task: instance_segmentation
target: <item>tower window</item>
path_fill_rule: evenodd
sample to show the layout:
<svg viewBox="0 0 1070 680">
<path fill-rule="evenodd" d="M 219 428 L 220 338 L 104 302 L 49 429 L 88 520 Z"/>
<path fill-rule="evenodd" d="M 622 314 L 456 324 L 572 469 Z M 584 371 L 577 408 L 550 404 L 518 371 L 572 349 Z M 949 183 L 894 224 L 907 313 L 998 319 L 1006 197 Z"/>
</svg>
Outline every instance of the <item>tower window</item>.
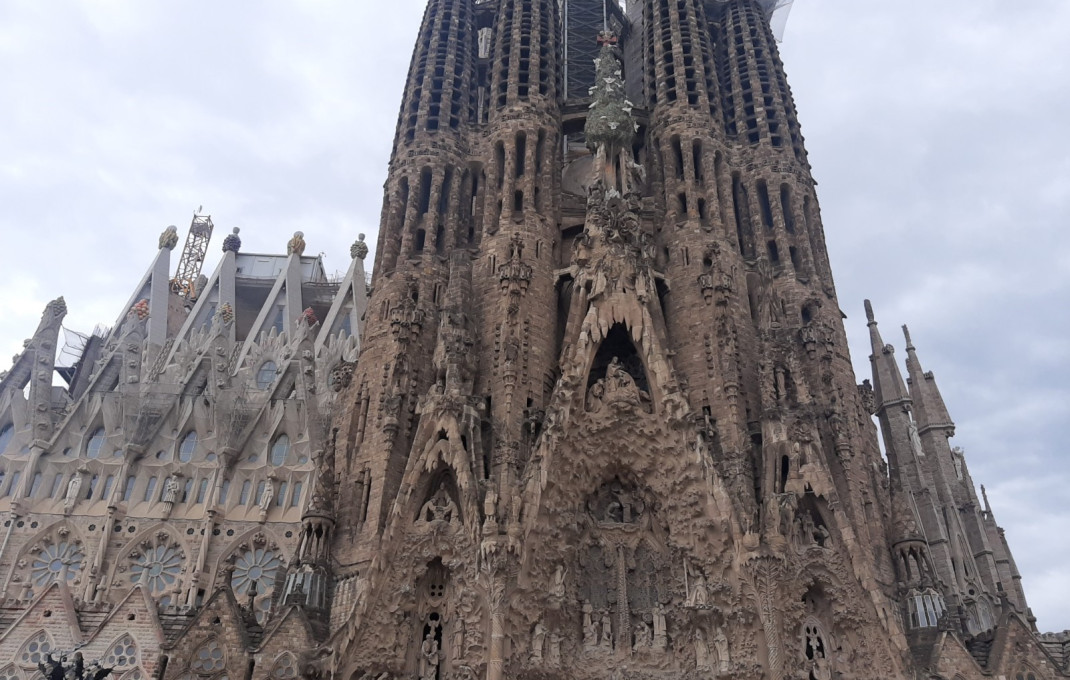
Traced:
<svg viewBox="0 0 1070 680">
<path fill-rule="evenodd" d="M 272 446 L 270 454 L 270 463 L 275 466 L 280 466 L 285 463 L 290 447 L 290 439 L 284 432 L 276 438 Z"/>
<path fill-rule="evenodd" d="M 105 431 L 103 427 L 99 427 L 93 432 L 88 441 L 86 447 L 86 454 L 88 458 L 95 459 L 99 457 L 105 441 Z"/>
<path fill-rule="evenodd" d="M 197 443 L 197 434 L 195 430 L 191 430 L 185 436 L 180 445 L 178 455 L 180 462 L 184 463 L 191 462 Z"/>
</svg>

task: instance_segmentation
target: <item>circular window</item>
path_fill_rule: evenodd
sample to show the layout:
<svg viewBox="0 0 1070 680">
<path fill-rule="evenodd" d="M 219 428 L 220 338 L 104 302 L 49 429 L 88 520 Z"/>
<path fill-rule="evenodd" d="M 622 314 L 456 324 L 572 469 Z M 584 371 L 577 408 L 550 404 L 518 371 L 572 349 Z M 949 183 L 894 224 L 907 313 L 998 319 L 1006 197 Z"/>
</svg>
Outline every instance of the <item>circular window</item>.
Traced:
<svg viewBox="0 0 1070 680">
<path fill-rule="evenodd" d="M 47 546 L 36 555 L 31 564 L 31 582 L 38 587 L 44 587 L 57 580 L 72 581 L 77 575 L 81 568 L 84 557 L 80 547 L 76 543 L 63 542 Z"/>
<path fill-rule="evenodd" d="M 289 437 L 285 434 L 280 434 L 276 439 L 271 448 L 270 459 L 271 464 L 275 466 L 279 466 L 285 463 L 290 446 Z"/>
<path fill-rule="evenodd" d="M 95 430 L 88 440 L 86 447 L 86 453 L 88 458 L 93 459 L 99 458 L 105 441 L 105 431 L 102 427 Z"/>
<path fill-rule="evenodd" d="M 256 379 L 257 385 L 259 389 L 266 389 L 273 384 L 277 376 L 277 365 L 272 361 L 265 361 L 261 366 L 258 371 Z"/>
<path fill-rule="evenodd" d="M 158 545 L 145 551 L 130 568 L 131 578 L 132 583 L 142 583 L 153 594 L 161 593 L 174 585 L 180 573 L 183 561 L 182 556 L 178 549 L 172 546 Z"/>
<path fill-rule="evenodd" d="M 190 431 L 181 442 L 179 450 L 179 460 L 184 463 L 189 462 L 192 458 L 197 442 L 197 435 L 196 431 Z"/>
<path fill-rule="evenodd" d="M 14 426 L 9 424 L 0 429 L 0 453 L 4 452 L 10 443 L 14 435 Z"/>
</svg>

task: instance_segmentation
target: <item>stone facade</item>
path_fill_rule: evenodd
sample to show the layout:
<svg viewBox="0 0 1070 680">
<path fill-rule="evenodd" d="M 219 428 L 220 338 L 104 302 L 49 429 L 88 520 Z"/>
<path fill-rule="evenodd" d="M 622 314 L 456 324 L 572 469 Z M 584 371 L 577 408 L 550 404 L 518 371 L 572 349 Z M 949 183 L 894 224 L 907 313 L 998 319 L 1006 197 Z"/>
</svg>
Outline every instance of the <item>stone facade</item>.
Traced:
<svg viewBox="0 0 1070 680">
<path fill-rule="evenodd" d="M 0 563 L 7 599 L 0 613 L 0 678 L 28 678 L 30 645 L 85 649 L 101 657 L 125 645 L 136 660 L 119 670 L 169 680 L 612 678 L 903 678 L 1048 680 L 1069 675 L 1066 636 L 1037 634 L 1006 538 L 974 486 L 938 388 L 906 333 L 906 380 L 867 303 L 874 375 L 859 384 L 852 368 L 801 130 L 769 23 L 773 0 L 630 0 L 625 8 L 585 0 L 429 0 L 403 99 L 387 181 L 370 299 L 364 298 L 361 242 L 346 281 L 326 286 L 299 233 L 273 262 L 274 282 L 252 281 L 235 244 L 194 305 L 167 293 L 134 296 L 119 324 L 88 350 L 67 391 L 51 389 L 51 372 L 62 302 L 48 307 L 41 328 L 0 385 L 0 416 L 11 422 L 0 508 L 9 512 Z M 168 234 L 141 291 L 168 279 L 166 253 L 178 240 Z"/>
</svg>

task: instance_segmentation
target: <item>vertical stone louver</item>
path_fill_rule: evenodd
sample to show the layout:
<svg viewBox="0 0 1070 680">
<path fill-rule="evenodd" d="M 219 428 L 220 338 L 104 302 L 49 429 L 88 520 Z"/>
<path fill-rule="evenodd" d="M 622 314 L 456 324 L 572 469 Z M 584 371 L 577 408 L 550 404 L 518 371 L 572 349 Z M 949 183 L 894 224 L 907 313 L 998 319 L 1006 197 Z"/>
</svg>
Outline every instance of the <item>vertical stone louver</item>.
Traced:
<svg viewBox="0 0 1070 680">
<path fill-rule="evenodd" d="M 468 169 L 469 136 L 474 120 L 477 38 L 473 0 L 429 0 L 415 49 L 402 103 L 386 187 L 371 298 L 367 315 L 362 360 L 354 376 L 351 401 L 343 430 L 346 454 L 337 462 L 349 480 L 356 480 L 356 492 L 339 495 L 339 529 L 347 535 L 380 529 L 398 489 L 414 434 L 417 402 L 436 378 L 427 359 L 435 349 L 439 302 L 449 280 L 449 256 L 455 249 L 469 247 L 475 236 L 471 222 L 473 178 Z"/>
<path fill-rule="evenodd" d="M 526 456 L 531 442 L 523 433 L 525 418 L 544 407 L 554 382 L 557 360 L 554 334 L 545 327 L 554 319 L 554 252 L 559 210 L 560 86 L 560 20 L 557 0 L 501 0 L 498 5 L 489 65 L 488 121 L 482 149 L 487 164 L 479 276 L 476 281 L 482 313 L 480 335 L 484 352 L 480 359 L 479 391 L 485 395 L 490 434 L 483 443 L 486 448 L 484 471 L 504 485 L 515 479 L 517 458 Z"/>
</svg>

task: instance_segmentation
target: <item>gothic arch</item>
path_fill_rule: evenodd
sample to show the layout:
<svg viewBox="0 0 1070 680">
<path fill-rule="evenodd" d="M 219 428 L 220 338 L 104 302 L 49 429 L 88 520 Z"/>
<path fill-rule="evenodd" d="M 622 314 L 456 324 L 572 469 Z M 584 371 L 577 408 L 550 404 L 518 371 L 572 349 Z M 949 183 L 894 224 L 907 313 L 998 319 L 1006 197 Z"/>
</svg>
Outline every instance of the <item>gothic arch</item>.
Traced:
<svg viewBox="0 0 1070 680">
<path fill-rule="evenodd" d="M 626 323 L 618 322 L 612 325 L 593 351 L 589 352 L 585 369 L 586 407 L 588 411 L 598 411 L 603 403 L 630 403 L 648 412 L 653 412 L 650 372 L 640 339 L 633 338 Z"/>
<path fill-rule="evenodd" d="M 291 652 L 282 652 L 275 660 L 271 667 L 269 674 L 269 680 L 296 680 L 298 673 L 298 663 L 296 657 Z"/>
<path fill-rule="evenodd" d="M 8 573 L 8 597 L 20 597 L 28 592 L 33 595 L 40 593 L 50 584 L 61 579 L 68 588 L 80 584 L 82 576 L 88 569 L 88 546 L 79 532 L 64 518 L 41 530 L 21 548 Z"/>
<path fill-rule="evenodd" d="M 24 669 L 36 672 L 38 664 L 44 662 L 50 653 L 57 651 L 54 638 L 48 631 L 42 629 L 30 635 L 20 647 L 14 658 L 14 662 Z"/>
<path fill-rule="evenodd" d="M 274 535 L 263 527 L 256 527 L 239 536 L 227 546 L 216 563 L 216 579 L 226 578 L 229 571 L 229 583 L 236 597 L 243 598 L 249 596 L 254 582 L 257 588 L 255 611 L 257 620 L 263 625 L 267 620 L 276 590 L 283 586 L 285 578 L 285 567 L 290 557 Z M 234 566 L 233 570 L 225 569 L 223 565 Z"/>
<path fill-rule="evenodd" d="M 12 663 L 11 663 L 0 669 L 0 680 L 23 680 L 19 669 Z"/>
<path fill-rule="evenodd" d="M 182 584 L 181 574 L 186 572 L 190 552 L 189 547 L 179 532 L 170 524 L 158 523 L 139 532 L 116 554 L 117 558 L 113 560 L 108 583 L 117 584 L 117 592 L 125 592 L 130 587 L 141 584 L 148 595 L 162 603 L 169 592 L 177 593 Z M 153 566 L 158 568 L 152 572 L 159 571 L 159 576 L 142 575 L 145 569 Z M 175 598 L 171 597 L 170 603 L 175 603 Z"/>
<path fill-rule="evenodd" d="M 129 633 L 123 633 L 108 646 L 102 661 L 104 668 L 113 668 L 113 674 L 118 675 L 129 670 L 137 670 L 140 663 L 140 651 L 134 637 Z"/>
</svg>

